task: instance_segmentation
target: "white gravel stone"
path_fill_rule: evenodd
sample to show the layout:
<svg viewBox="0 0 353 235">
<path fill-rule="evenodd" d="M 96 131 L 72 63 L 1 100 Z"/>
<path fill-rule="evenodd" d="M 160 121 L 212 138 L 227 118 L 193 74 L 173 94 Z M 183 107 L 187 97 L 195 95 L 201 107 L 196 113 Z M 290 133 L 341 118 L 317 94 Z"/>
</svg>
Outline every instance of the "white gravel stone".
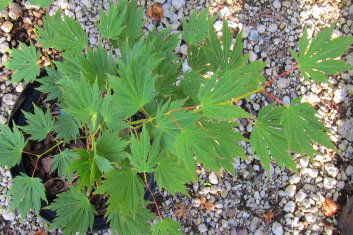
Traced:
<svg viewBox="0 0 353 235">
<path fill-rule="evenodd" d="M 260 105 L 256 103 L 254 103 L 253 106 L 254 110 L 258 111 L 260 109 Z"/>
<path fill-rule="evenodd" d="M 296 206 L 294 201 L 290 201 L 284 206 L 283 210 L 286 212 L 290 212 L 293 213 L 295 209 Z"/>
<path fill-rule="evenodd" d="M 208 231 L 207 226 L 203 223 L 199 225 L 198 224 L 198 229 L 200 233 L 204 233 Z"/>
<path fill-rule="evenodd" d="M 296 186 L 294 185 L 290 185 L 286 187 L 285 191 L 289 198 L 290 196 L 290 198 L 294 197 L 296 190 Z"/>
<path fill-rule="evenodd" d="M 277 81 L 277 87 L 280 89 L 284 89 L 286 88 L 290 85 L 290 81 L 291 80 L 282 78 Z"/>
<path fill-rule="evenodd" d="M 12 105 L 14 104 L 16 99 L 14 95 L 10 94 L 5 94 L 2 99 L 3 102 L 8 105 Z"/>
<path fill-rule="evenodd" d="M 330 176 L 335 177 L 338 175 L 339 171 L 339 169 L 338 168 L 333 165 L 335 164 L 330 163 L 326 163 L 324 167 L 326 171 Z"/>
<path fill-rule="evenodd" d="M 4 53 L 10 49 L 9 46 L 8 42 L 4 42 L 0 43 L 0 53 L 4 54 Z"/>
<path fill-rule="evenodd" d="M 185 3 L 185 0 L 174 0 L 172 1 L 172 5 L 175 9 L 179 10 Z"/>
<path fill-rule="evenodd" d="M 324 188 L 329 189 L 335 188 L 337 184 L 337 180 L 336 180 L 333 178 L 329 177 L 325 177 L 324 180 Z"/>
<path fill-rule="evenodd" d="M 291 102 L 289 97 L 288 96 L 284 96 L 282 101 L 287 105 L 290 105 L 290 101 Z"/>
<path fill-rule="evenodd" d="M 353 174 L 353 166 L 352 165 L 348 165 L 345 171 L 346 175 L 348 176 L 352 176 Z"/>
<path fill-rule="evenodd" d="M 13 23 L 9 21 L 5 21 L 2 25 L 1 28 L 4 32 L 8 33 L 11 32 L 11 31 L 13 27 Z"/>
<path fill-rule="evenodd" d="M 254 61 L 257 60 L 257 54 L 255 52 L 251 51 L 250 50 L 249 61 L 252 62 Z"/>
<path fill-rule="evenodd" d="M 301 202 L 307 197 L 307 194 L 302 190 L 301 190 L 296 194 L 295 199 L 296 201 Z"/>
<path fill-rule="evenodd" d="M 283 228 L 281 224 L 277 222 L 273 223 L 272 227 L 272 231 L 274 235 L 283 235 L 284 233 Z"/>
<path fill-rule="evenodd" d="M 307 168 L 303 168 L 302 171 L 303 174 L 307 174 L 312 178 L 317 178 L 318 174 L 319 173 L 317 169 Z"/>
<path fill-rule="evenodd" d="M 278 25 L 276 24 L 271 24 L 270 26 L 269 24 L 268 31 L 271 32 L 272 32 L 272 33 L 277 31 L 278 27 Z"/>
<path fill-rule="evenodd" d="M 92 6 L 92 4 L 90 0 L 82 0 L 80 1 L 81 5 L 83 5 L 88 8 L 91 8 Z"/>
<path fill-rule="evenodd" d="M 338 134 L 339 134 L 343 137 L 347 139 L 347 141 L 353 141 L 353 118 L 348 119 L 350 120 L 339 120 L 337 121 L 338 129 Z"/>
<path fill-rule="evenodd" d="M 289 183 L 291 184 L 295 184 L 299 183 L 301 178 L 296 174 L 292 175 L 289 179 Z"/>
<path fill-rule="evenodd" d="M 260 33 L 261 34 L 265 32 L 266 30 L 266 26 L 261 24 L 256 26 L 258 27 L 256 28 L 259 34 Z"/>
<path fill-rule="evenodd" d="M 215 173 L 213 172 L 211 172 L 209 176 L 209 182 L 212 184 L 218 184 L 219 182 L 217 177 Z"/>
<path fill-rule="evenodd" d="M 0 115 L 0 124 L 5 124 L 7 122 L 6 118 L 2 115 Z"/>
<path fill-rule="evenodd" d="M 261 226 L 261 227 L 256 230 L 254 234 L 255 235 L 266 235 L 266 231 L 264 227 Z"/>
<path fill-rule="evenodd" d="M 273 7 L 277 9 L 280 9 L 281 7 L 281 3 L 277 0 L 275 0 L 273 3 Z"/>
<path fill-rule="evenodd" d="M 3 218 L 8 221 L 14 221 L 15 219 L 15 213 L 13 211 L 9 211 L 5 209 L 2 214 Z"/>
<path fill-rule="evenodd" d="M 180 52 L 184 55 L 186 56 L 187 54 L 187 46 L 188 45 L 184 44 L 180 47 Z"/>
<path fill-rule="evenodd" d="M 200 207 L 201 203 L 201 200 L 197 198 L 193 199 L 192 200 L 192 206 L 197 208 Z"/>
<path fill-rule="evenodd" d="M 347 96 L 347 91 L 346 87 L 341 87 L 343 88 L 340 88 L 334 91 L 334 97 L 333 99 L 335 103 L 340 103 L 345 101 Z"/>
</svg>

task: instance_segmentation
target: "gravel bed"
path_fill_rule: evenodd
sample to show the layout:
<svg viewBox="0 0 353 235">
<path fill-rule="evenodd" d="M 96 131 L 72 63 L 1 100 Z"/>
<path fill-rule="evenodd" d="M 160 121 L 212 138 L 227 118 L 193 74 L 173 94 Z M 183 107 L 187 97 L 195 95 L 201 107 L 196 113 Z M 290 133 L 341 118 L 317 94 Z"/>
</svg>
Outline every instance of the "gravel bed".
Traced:
<svg viewBox="0 0 353 235">
<path fill-rule="evenodd" d="M 316 145 L 318 153 L 312 160 L 304 156 L 295 156 L 298 163 L 298 174 L 282 169 L 274 163 L 271 167 L 271 175 L 267 176 L 258 159 L 252 157 L 251 147 L 246 143 L 241 143 L 249 157 L 246 161 L 237 159 L 233 175 L 224 172 L 219 178 L 215 173 L 206 171 L 201 166 L 198 170 L 200 181 L 189 186 L 190 197 L 179 195 L 173 197 L 165 191 L 158 192 L 156 196 L 161 199 L 160 206 L 163 216 L 175 218 L 182 224 L 184 234 L 256 234 L 336 234 L 340 211 L 330 218 L 324 215 L 321 208 L 325 198 L 332 199 L 342 206 L 353 193 L 353 168 L 352 164 L 353 144 L 353 81 L 353 70 L 330 78 L 330 84 L 320 84 L 304 81 L 297 70 L 274 82 L 266 89 L 288 104 L 296 97 L 302 96 L 317 109 L 320 118 L 330 130 L 332 140 L 338 149 L 336 153 Z M 263 73 L 268 80 L 294 66 L 294 60 L 290 57 L 289 49 L 296 49 L 299 38 L 306 26 L 310 35 L 336 21 L 335 35 L 353 35 L 353 4 L 351 0 L 339 0 L 335 1 L 317 0 L 287 1 L 281 0 L 234 1 L 230 0 L 158 0 L 152 1 L 142 0 L 138 3 L 146 8 L 153 2 L 159 3 L 163 8 L 165 17 L 157 22 L 145 16 L 145 32 L 170 26 L 174 32 L 180 32 L 182 19 L 188 18 L 193 9 L 202 9 L 208 6 L 211 14 L 219 14 L 214 26 L 221 36 L 222 19 L 226 19 L 235 32 L 242 30 L 245 45 L 244 52 L 250 53 L 250 60 L 260 60 L 269 62 Z M 94 23 L 99 17 L 99 7 L 109 9 L 109 2 L 105 0 L 58 0 L 48 9 L 49 15 L 63 8 L 66 14 L 76 18 L 89 34 L 89 42 L 94 47 L 101 41 L 108 50 L 110 46 L 103 40 L 99 38 Z M 9 200 L 4 197 L 11 183 L 11 177 L 7 169 L 0 168 L 0 223 L 0 233 L 9 234 L 25 234 L 38 231 L 49 226 L 43 221 L 31 213 L 22 223 L 16 213 L 8 211 Z M 13 8 L 0 12 L 0 45 L 1 63 L 5 62 L 8 57 L 7 49 L 16 47 L 21 37 L 12 35 L 20 21 L 35 21 L 40 24 L 40 15 L 30 14 L 32 7 L 26 2 L 17 1 Z M 0 64 L 0 123 L 5 123 L 12 107 L 24 85 L 9 83 L 11 73 Z M 254 116 L 260 108 L 274 101 L 271 97 L 261 94 L 256 94 L 243 104 Z M 236 129 L 247 135 L 252 131 L 252 124 L 245 121 Z M 187 53 L 185 45 L 181 43 L 174 51 L 184 57 Z M 345 57 L 353 66 L 353 49 Z M 112 50 L 113 54 L 118 56 L 119 50 Z M 110 234 L 109 230 L 98 233 Z M 187 60 L 182 65 L 187 69 Z M 22 19 L 18 12 L 24 14 Z M 271 214 L 272 219 L 265 218 Z M 53 230 L 53 234 L 61 233 Z"/>
</svg>

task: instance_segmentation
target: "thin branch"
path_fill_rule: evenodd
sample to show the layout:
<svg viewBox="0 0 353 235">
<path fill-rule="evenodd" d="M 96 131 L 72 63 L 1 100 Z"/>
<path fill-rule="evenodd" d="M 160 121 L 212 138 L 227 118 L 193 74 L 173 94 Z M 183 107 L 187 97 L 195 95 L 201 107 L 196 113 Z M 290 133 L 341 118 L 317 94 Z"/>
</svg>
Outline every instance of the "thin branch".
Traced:
<svg viewBox="0 0 353 235">
<path fill-rule="evenodd" d="M 264 88 L 268 86 L 272 83 L 277 79 L 282 76 L 285 75 L 298 68 L 298 66 L 296 66 L 292 68 L 287 71 L 284 72 L 278 75 L 262 86 Z"/>
<path fill-rule="evenodd" d="M 150 193 L 152 197 L 157 210 L 158 215 L 160 219 L 160 220 L 164 220 L 163 219 L 160 213 L 158 204 L 150 187 L 147 180 L 146 174 L 145 172 L 143 173 L 144 177 L 144 181 L 146 185 L 146 186 Z"/>
<path fill-rule="evenodd" d="M 32 173 L 32 177 L 31 175 L 32 179 L 34 176 L 34 174 L 37 168 L 40 157 L 37 157 L 36 164 L 35 162 L 35 167 Z"/>
<path fill-rule="evenodd" d="M 265 90 L 263 90 L 261 91 L 265 93 L 280 103 L 286 107 L 288 107 L 288 105 L 286 104 L 281 100 L 277 97 L 273 95 Z"/>
</svg>

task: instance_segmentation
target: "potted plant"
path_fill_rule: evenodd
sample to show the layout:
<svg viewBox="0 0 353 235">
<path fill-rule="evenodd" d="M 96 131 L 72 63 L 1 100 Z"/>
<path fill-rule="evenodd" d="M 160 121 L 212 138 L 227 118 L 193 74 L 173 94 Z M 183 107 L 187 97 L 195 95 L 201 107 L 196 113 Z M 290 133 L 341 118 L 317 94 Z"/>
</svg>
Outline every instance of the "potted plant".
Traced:
<svg viewBox="0 0 353 235">
<path fill-rule="evenodd" d="M 199 13 L 193 12 L 188 22 L 184 20 L 182 38 L 188 45 L 188 62 L 190 69 L 181 75 L 179 58 L 172 53 L 180 40 L 178 34 L 173 34 L 167 29 L 142 36 L 143 12 L 134 1 L 121 0 L 111 6 L 108 12 L 100 11 L 100 19 L 97 24 L 101 37 L 109 41 L 113 48 L 119 48 L 122 54 L 116 59 L 101 46 L 91 49 L 87 43 L 87 36 L 79 24 L 71 18 L 58 14 L 44 19 L 44 28 L 36 28 L 42 48 L 54 48 L 61 51 L 62 60 L 52 62 L 52 68 L 46 68 L 47 76 L 37 79 L 40 72 L 37 62 L 40 54 L 33 45 L 21 44 L 20 48 L 12 51 L 11 57 L 6 66 L 14 72 L 12 81 L 36 82 L 40 84 L 37 90 L 46 95 L 33 100 L 33 112 L 24 111 L 23 126 L 0 126 L 0 165 L 12 168 L 29 161 L 26 171 L 15 177 L 9 192 L 11 209 L 18 209 L 23 218 L 32 208 L 37 214 L 42 210 L 52 210 L 56 212 L 51 228 L 62 228 L 66 234 L 83 233 L 92 228 L 95 215 L 102 211 L 112 230 L 124 234 L 137 234 L 151 232 L 155 234 L 180 233 L 181 226 L 175 221 L 161 216 L 147 174 L 152 173 L 160 189 L 164 189 L 174 195 L 178 192 L 188 196 L 186 184 L 197 180 L 196 163 L 200 163 L 207 169 L 218 172 L 223 168 L 232 174 L 234 157 L 246 158 L 239 141 L 249 141 L 253 151 L 268 173 L 272 159 L 281 166 L 296 171 L 296 164 L 292 157 L 293 153 L 312 155 L 316 152 L 311 144 L 315 143 L 334 149 L 325 127 L 316 117 L 314 108 L 309 103 L 301 103 L 300 98 L 295 99 L 288 105 L 280 102 L 277 107 L 274 103 L 262 108 L 256 117 L 245 111 L 237 102 L 259 92 L 267 92 L 265 88 L 279 77 L 296 69 L 308 80 L 312 79 L 318 82 L 327 82 L 326 74 L 335 74 L 353 67 L 338 59 L 353 42 L 353 37 L 331 38 L 333 27 L 324 30 L 310 41 L 305 31 L 299 42 L 299 52 L 291 52 L 298 65 L 267 82 L 261 73 L 266 63 L 259 61 L 248 63 L 248 55 L 243 55 L 242 32 L 238 33 L 233 46 L 233 34 L 224 20 L 221 42 L 213 28 L 214 18 L 209 17 L 206 9 Z M 249 140 L 234 130 L 238 119 L 246 118 L 254 124 Z M 159 218 L 146 209 L 145 188 L 150 194 Z M 47 185 L 64 185 L 56 192 L 48 192 Z M 98 197 L 105 203 L 102 209 L 92 202 Z M 154 218 L 159 220 L 153 226 L 148 225 Z"/>
</svg>

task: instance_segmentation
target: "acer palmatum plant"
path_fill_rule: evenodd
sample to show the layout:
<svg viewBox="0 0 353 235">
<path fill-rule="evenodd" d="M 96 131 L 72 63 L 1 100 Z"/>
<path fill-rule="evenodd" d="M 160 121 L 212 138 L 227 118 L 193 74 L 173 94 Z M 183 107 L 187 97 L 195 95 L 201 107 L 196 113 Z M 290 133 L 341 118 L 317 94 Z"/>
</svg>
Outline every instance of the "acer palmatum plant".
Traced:
<svg viewBox="0 0 353 235">
<path fill-rule="evenodd" d="M 101 46 L 94 49 L 87 44 L 87 36 L 77 21 L 59 14 L 44 19 L 44 28 L 36 28 L 42 48 L 54 48 L 62 52 L 62 61 L 52 61 L 52 67 L 46 69 L 48 76 L 41 79 L 36 78 L 40 71 L 38 64 L 39 53 L 33 45 L 20 44 L 20 49 L 14 49 L 6 66 L 13 71 L 12 81 L 29 83 L 36 81 L 41 82 L 40 90 L 59 112 L 34 106 L 34 113 L 24 113 L 28 124 L 23 127 L 0 126 L 0 165 L 12 167 L 21 162 L 25 147 L 30 143 L 43 141 L 50 136 L 53 140 L 52 145 L 44 146 L 41 153 L 25 152 L 39 160 L 49 154 L 54 155 L 51 167 L 52 174 L 56 174 L 69 183 L 75 181 L 65 192 L 60 193 L 54 201 L 45 208 L 58 212 L 51 228 L 62 228 L 67 235 L 76 232 L 85 233 L 92 225 L 96 211 L 91 202 L 92 196 L 100 194 L 107 198 L 106 220 L 110 222 L 111 230 L 124 234 L 137 234 L 150 232 L 154 234 L 179 233 L 180 224 L 168 218 L 162 218 L 155 199 L 159 219 L 145 207 L 144 188 L 150 188 L 146 179 L 146 173 L 153 173 L 158 186 L 174 195 L 178 192 L 189 195 L 185 184 L 197 180 L 196 163 L 201 163 L 207 169 L 218 172 L 223 168 L 232 174 L 234 158 L 247 158 L 239 141 L 249 141 L 254 155 L 258 157 L 265 170 L 269 172 L 271 159 L 282 167 L 296 171 L 296 164 L 292 157 L 294 153 L 309 155 L 315 154 L 314 143 L 334 149 L 325 127 L 316 116 L 314 108 L 309 103 L 301 103 L 301 98 L 293 99 L 290 105 L 274 103 L 262 108 L 256 117 L 238 106 L 237 102 L 259 92 L 269 93 L 264 89 L 279 77 L 296 69 L 300 70 L 305 79 L 320 82 L 328 82 L 327 76 L 350 70 L 352 66 L 338 59 L 353 42 L 353 37 L 340 37 L 332 39 L 333 26 L 322 31 L 312 40 L 304 33 L 298 44 L 299 53 L 291 51 L 297 65 L 268 82 L 261 73 L 267 63 L 259 61 L 248 63 L 248 55 L 243 55 L 243 38 L 239 32 L 232 46 L 233 35 L 224 20 L 221 41 L 213 27 L 214 18 L 210 18 L 205 10 L 199 13 L 193 12 L 188 22 L 184 20 L 182 34 L 171 34 L 169 28 L 143 36 L 143 10 L 137 7 L 136 1 L 120 0 L 117 4 L 113 4 L 107 12 L 101 10 L 100 19 L 97 24 L 101 37 L 109 41 L 112 47 L 120 49 L 121 54 L 117 60 Z M 47 200 L 42 180 L 34 176 L 35 168 L 32 175 L 17 176 L 8 194 L 11 198 L 11 209 L 18 209 L 23 218 L 32 208 L 37 214 L 41 207 L 41 200 Z M 182 74 L 180 59 L 173 52 L 180 41 L 180 35 L 188 46 L 188 63 L 191 69 Z M 237 120 L 245 118 L 253 123 L 253 130 L 249 140 L 236 131 Z M 153 218 L 160 221 L 149 227 Z M 75 144 L 80 141 L 82 146 Z"/>
</svg>

